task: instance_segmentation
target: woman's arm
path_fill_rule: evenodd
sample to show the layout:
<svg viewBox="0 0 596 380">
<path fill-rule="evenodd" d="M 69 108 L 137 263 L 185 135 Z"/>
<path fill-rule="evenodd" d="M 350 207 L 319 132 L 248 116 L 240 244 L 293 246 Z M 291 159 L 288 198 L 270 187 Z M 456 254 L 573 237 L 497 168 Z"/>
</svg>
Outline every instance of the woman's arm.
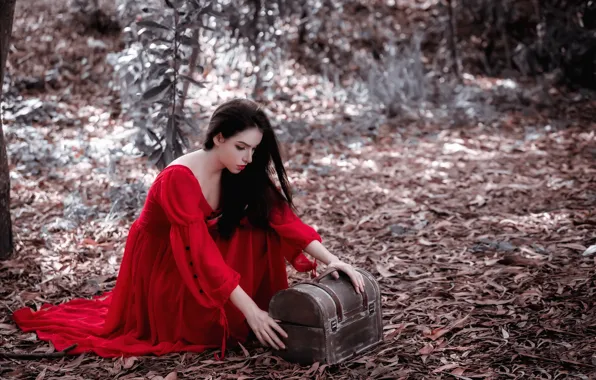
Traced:
<svg viewBox="0 0 596 380">
<path fill-rule="evenodd" d="M 232 292 L 230 296 L 230 301 L 242 312 L 244 316 L 248 318 L 249 316 L 254 315 L 256 311 L 260 309 L 250 296 L 238 285 Z"/>
<path fill-rule="evenodd" d="M 309 244 L 305 247 L 304 251 L 311 256 L 326 265 L 328 265 L 334 262 L 340 261 L 338 257 L 329 252 L 319 241 L 315 240 Z"/>
<path fill-rule="evenodd" d="M 364 291 L 364 281 L 362 275 L 358 272 L 349 264 L 342 261 L 326 249 L 320 242 L 315 240 L 305 247 L 304 251 L 316 259 L 324 263 L 330 268 L 334 268 L 347 274 L 351 279 L 357 293 L 360 293 Z M 337 272 L 334 272 L 333 275 L 336 279 L 340 277 Z"/>
</svg>

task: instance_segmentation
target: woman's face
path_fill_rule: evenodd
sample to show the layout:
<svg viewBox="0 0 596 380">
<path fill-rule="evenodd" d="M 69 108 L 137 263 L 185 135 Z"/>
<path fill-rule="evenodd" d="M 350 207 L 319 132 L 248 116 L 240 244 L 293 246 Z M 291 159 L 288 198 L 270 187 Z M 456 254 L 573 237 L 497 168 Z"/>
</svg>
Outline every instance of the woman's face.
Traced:
<svg viewBox="0 0 596 380">
<path fill-rule="evenodd" d="M 214 143 L 217 148 L 219 158 L 221 162 L 231 173 L 236 174 L 241 172 L 246 166 L 252 162 L 252 158 L 255 150 L 262 140 L 263 134 L 257 127 L 251 127 L 226 139 L 219 135 L 214 138 Z"/>
</svg>

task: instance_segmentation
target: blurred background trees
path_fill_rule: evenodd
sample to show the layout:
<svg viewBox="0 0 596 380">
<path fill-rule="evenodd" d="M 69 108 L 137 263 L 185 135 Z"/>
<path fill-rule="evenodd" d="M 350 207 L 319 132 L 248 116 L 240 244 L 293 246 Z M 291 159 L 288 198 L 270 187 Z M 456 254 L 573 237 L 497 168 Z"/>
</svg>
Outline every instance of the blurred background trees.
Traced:
<svg viewBox="0 0 596 380">
<path fill-rule="evenodd" d="M 461 99 L 470 97 L 469 91 L 455 85 L 462 81 L 462 74 L 517 79 L 548 78 L 548 84 L 596 89 L 596 3 L 592 1 L 435 0 L 417 1 L 392 0 L 376 1 L 304 0 L 250 0 L 234 1 L 180 0 L 144 2 L 118 0 L 118 18 L 123 25 L 128 46 L 115 62 L 121 81 L 125 108 L 141 132 L 136 143 L 160 168 L 183 152 L 185 131 L 199 127 L 193 117 L 184 111 L 184 100 L 188 95 L 188 86 L 205 86 L 205 76 L 215 68 L 217 80 L 251 85 L 253 98 L 266 102 L 283 96 L 284 75 L 279 69 L 288 61 L 295 61 L 312 73 L 323 76 L 333 87 L 347 89 L 347 97 L 356 103 L 371 102 L 380 106 L 387 117 L 405 116 L 418 119 L 421 105 L 435 103 L 436 113 L 446 108 L 456 113 Z"/>
</svg>

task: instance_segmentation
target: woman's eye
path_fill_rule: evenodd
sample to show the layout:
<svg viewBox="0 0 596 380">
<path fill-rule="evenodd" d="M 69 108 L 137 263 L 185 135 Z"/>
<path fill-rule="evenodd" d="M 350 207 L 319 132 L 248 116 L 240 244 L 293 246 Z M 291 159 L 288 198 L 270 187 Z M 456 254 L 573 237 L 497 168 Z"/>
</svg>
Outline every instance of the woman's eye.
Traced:
<svg viewBox="0 0 596 380">
<path fill-rule="evenodd" d="M 237 149 L 241 151 L 246 149 L 245 148 L 245 147 L 240 146 L 236 146 Z"/>
</svg>

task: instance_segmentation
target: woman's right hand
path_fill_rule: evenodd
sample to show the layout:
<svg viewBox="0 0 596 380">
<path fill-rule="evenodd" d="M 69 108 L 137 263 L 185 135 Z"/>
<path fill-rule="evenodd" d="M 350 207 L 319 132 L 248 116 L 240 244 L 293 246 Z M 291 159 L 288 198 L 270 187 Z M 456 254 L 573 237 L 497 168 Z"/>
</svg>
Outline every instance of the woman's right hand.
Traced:
<svg viewBox="0 0 596 380">
<path fill-rule="evenodd" d="M 281 349 L 285 349 L 285 346 L 276 333 L 276 332 L 285 338 L 288 337 L 287 333 L 281 328 L 275 320 L 271 318 L 267 312 L 255 307 L 247 316 L 247 322 L 259 341 L 266 346 L 270 346 L 278 350 Z"/>
</svg>

